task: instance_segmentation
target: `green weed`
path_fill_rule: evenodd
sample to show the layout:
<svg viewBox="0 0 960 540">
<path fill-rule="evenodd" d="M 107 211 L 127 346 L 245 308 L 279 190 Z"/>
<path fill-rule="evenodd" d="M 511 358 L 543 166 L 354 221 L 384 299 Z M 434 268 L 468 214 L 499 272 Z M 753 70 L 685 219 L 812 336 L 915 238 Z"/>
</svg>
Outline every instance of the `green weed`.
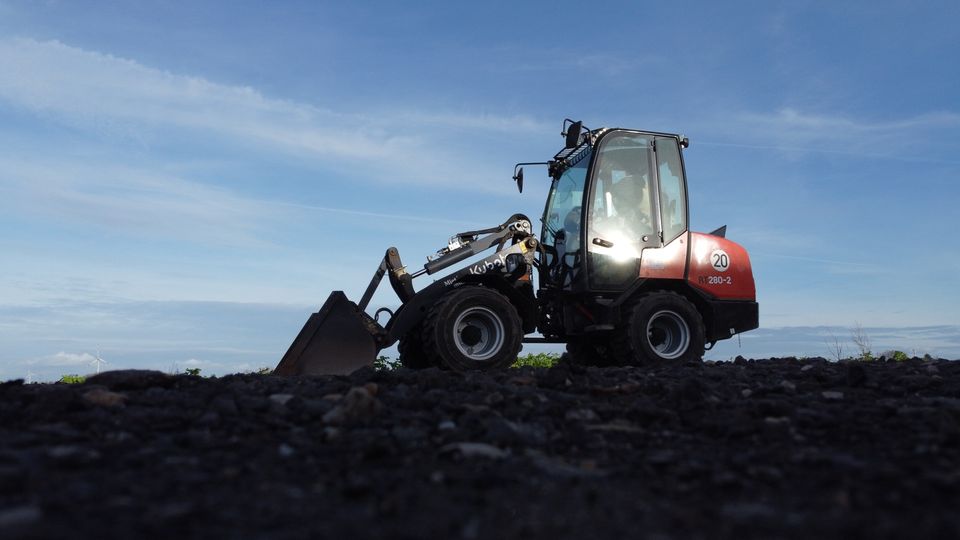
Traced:
<svg viewBox="0 0 960 540">
<path fill-rule="evenodd" d="M 400 365 L 399 359 L 393 359 L 384 355 L 379 355 L 374 361 L 373 366 L 376 370 L 381 371 L 388 371 L 396 369 L 401 366 Z"/>
<path fill-rule="evenodd" d="M 547 368 L 552 367 L 559 361 L 560 355 L 555 353 L 541 353 L 535 354 L 529 353 L 529 354 L 518 356 L 517 360 L 511 367 L 517 368 L 526 366 L 535 367 L 543 367 Z"/>
</svg>

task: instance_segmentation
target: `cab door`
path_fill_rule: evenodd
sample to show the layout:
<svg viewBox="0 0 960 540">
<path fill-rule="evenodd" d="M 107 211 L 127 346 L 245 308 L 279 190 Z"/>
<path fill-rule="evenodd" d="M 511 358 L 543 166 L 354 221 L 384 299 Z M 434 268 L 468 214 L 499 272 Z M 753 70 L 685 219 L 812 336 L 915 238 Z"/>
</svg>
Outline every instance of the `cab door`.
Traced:
<svg viewBox="0 0 960 540">
<path fill-rule="evenodd" d="M 587 272 L 590 289 L 597 291 L 623 291 L 639 277 L 644 250 L 659 248 L 679 237 L 687 228 L 686 195 L 682 163 L 676 137 L 618 130 L 605 135 L 598 143 L 598 149 L 593 166 L 585 218 L 588 224 L 583 241 L 587 249 Z"/>
</svg>

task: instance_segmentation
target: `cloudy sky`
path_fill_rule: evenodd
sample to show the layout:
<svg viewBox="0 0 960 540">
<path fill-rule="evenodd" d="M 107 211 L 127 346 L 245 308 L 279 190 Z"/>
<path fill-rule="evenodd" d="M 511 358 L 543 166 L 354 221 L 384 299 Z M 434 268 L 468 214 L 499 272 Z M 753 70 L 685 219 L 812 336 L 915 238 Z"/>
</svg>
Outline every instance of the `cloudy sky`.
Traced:
<svg viewBox="0 0 960 540">
<path fill-rule="evenodd" d="M 209 374 L 273 367 L 305 320 L 334 288 L 358 298 L 387 246 L 395 245 L 410 265 L 420 264 L 455 232 L 499 223 L 515 211 L 538 217 L 548 185 L 544 172 L 530 169 L 522 196 L 510 180 L 514 162 L 547 160 L 558 149 L 563 118 L 582 119 L 589 127 L 618 126 L 684 133 L 693 142 L 686 154 L 693 229 L 710 230 L 721 225 L 750 251 L 757 280 L 762 329 L 717 346 L 708 357 L 828 354 L 830 335 L 846 340 L 857 323 L 870 331 L 874 347 L 960 358 L 959 242 L 954 231 L 960 188 L 960 2 L 595 2 L 271 2 L 80 2 L 0 0 L 0 379 L 89 372 L 98 350 L 108 367 L 201 368 Z M 374 303 L 391 306 L 397 302 L 385 288 Z"/>
</svg>

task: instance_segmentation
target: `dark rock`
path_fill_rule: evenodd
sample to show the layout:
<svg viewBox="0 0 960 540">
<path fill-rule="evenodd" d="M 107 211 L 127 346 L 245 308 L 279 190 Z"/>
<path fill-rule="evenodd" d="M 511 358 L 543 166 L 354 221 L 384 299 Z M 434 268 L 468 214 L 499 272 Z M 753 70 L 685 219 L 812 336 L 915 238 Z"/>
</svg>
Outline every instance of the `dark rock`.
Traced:
<svg viewBox="0 0 960 540">
<path fill-rule="evenodd" d="M 495 405 L 503 402 L 504 398 L 503 394 L 499 392 L 494 392 L 487 394 L 484 398 L 484 402 L 488 405 Z"/>
<path fill-rule="evenodd" d="M 90 405 L 106 407 L 121 407 L 126 403 L 128 396 L 124 394 L 110 391 L 102 388 L 93 388 L 83 393 L 81 396 L 84 401 Z"/>
<path fill-rule="evenodd" d="M 36 524 L 43 518 L 43 513 L 41 507 L 34 505 L 24 505 L 5 508 L 0 508 L 0 532 L 7 530 L 26 527 Z"/>
<path fill-rule="evenodd" d="M 363 384 L 368 382 L 372 379 L 377 378 L 378 374 L 377 370 L 371 366 L 364 366 L 352 372 L 348 377 L 352 384 Z"/>
<path fill-rule="evenodd" d="M 271 402 L 266 398 L 262 396 L 247 396 L 240 399 L 238 405 L 240 409 L 247 413 L 259 413 L 268 410 Z"/>
<path fill-rule="evenodd" d="M 237 415 L 239 412 L 236 402 L 231 395 L 218 395 L 210 402 L 210 409 L 222 416 L 231 417 Z"/>
<path fill-rule="evenodd" d="M 580 409 L 574 409 L 567 411 L 564 417 L 568 421 L 591 422 L 597 421 L 599 417 L 596 412 L 588 408 L 584 408 Z"/>
<path fill-rule="evenodd" d="M 703 403 L 705 395 L 705 387 L 702 381 L 697 378 L 690 377 L 683 380 L 678 387 L 673 390 L 673 398 L 679 408 L 689 408 L 698 406 Z"/>
<path fill-rule="evenodd" d="M 484 439 L 496 443 L 506 445 L 522 443 L 522 437 L 516 424 L 500 417 L 493 417 L 484 420 Z"/>
<path fill-rule="evenodd" d="M 271 394 L 268 398 L 271 402 L 282 407 L 286 406 L 288 402 L 296 397 L 292 394 Z"/>
<path fill-rule="evenodd" d="M 159 371 L 130 369 L 132 370 L 118 370 L 108 371 L 86 378 L 85 385 L 101 385 L 112 390 L 138 390 L 153 387 L 169 387 L 176 383 L 177 378 Z"/>
<path fill-rule="evenodd" d="M 452 443 L 440 448 L 440 453 L 457 453 L 467 458 L 480 457 L 492 459 L 502 459 L 509 455 L 509 453 L 495 446 L 486 443 L 476 442 L 461 442 L 457 443 Z"/>
<path fill-rule="evenodd" d="M 762 520 L 775 518 L 778 514 L 776 510 L 770 506 L 766 504 L 755 502 L 737 502 L 724 504 L 721 509 L 721 514 L 724 518 L 736 521 L 741 521 L 750 523 Z"/>
<path fill-rule="evenodd" d="M 368 372 L 351 377 L 288 377 L 237 375 L 222 378 L 176 377 L 173 385 L 121 389 L 105 385 L 0 385 L 0 538 L 199 537 L 262 538 L 354 537 L 389 538 L 621 538 L 642 535 L 659 538 L 949 537 L 960 528 L 960 473 L 960 363 L 928 361 L 843 363 L 788 358 L 675 366 L 613 367 L 566 367 L 455 374 L 436 369 Z M 128 396 L 123 407 L 91 403 L 82 396 L 95 391 Z"/>
<path fill-rule="evenodd" d="M 676 461 L 678 458 L 677 454 L 673 450 L 667 449 L 658 449 L 649 453 L 646 458 L 648 464 L 661 466 L 670 464 Z"/>
<path fill-rule="evenodd" d="M 771 399 L 768 397 L 766 398 L 753 400 L 752 405 L 759 416 L 768 417 L 788 417 L 793 415 L 795 409 L 793 405 L 788 401 L 780 399 Z"/>
<path fill-rule="evenodd" d="M 351 388 L 338 405 L 323 416 L 323 421 L 330 424 L 342 424 L 354 422 L 361 422 L 369 420 L 378 414 L 382 408 L 382 404 L 374 396 L 369 388 L 362 386 Z"/>
<path fill-rule="evenodd" d="M 570 379 L 571 373 L 569 364 L 559 364 L 556 366 L 548 369 L 540 374 L 539 385 L 546 388 L 562 389 L 572 384 Z"/>
<path fill-rule="evenodd" d="M 214 411 L 207 411 L 196 420 L 196 425 L 201 426 L 206 426 L 208 427 L 217 425 L 221 422 L 221 418 L 219 414 Z"/>
<path fill-rule="evenodd" d="M 27 487 L 26 484 L 28 478 L 28 474 L 26 468 L 20 466 L 6 465 L 0 465 L 0 495 L 5 494 L 15 494 L 20 493 Z"/>
<path fill-rule="evenodd" d="M 867 371 L 861 362 L 852 362 L 847 365 L 846 372 L 846 377 L 847 385 L 853 387 L 858 387 L 863 385 L 867 380 Z"/>
<path fill-rule="evenodd" d="M 396 426 L 391 430 L 391 434 L 398 443 L 402 446 L 408 446 L 420 443 L 426 440 L 428 436 L 427 430 L 417 427 Z"/>
<path fill-rule="evenodd" d="M 76 445 L 58 445 L 50 448 L 46 451 L 47 457 L 59 464 L 65 466 L 84 466 L 93 463 L 101 458 L 100 452 L 94 449 Z"/>
<path fill-rule="evenodd" d="M 933 385 L 939 383 L 932 377 L 923 373 L 923 375 L 909 375 L 902 378 L 901 379 L 902 384 L 906 387 L 907 391 L 914 392 L 925 389 Z"/>
<path fill-rule="evenodd" d="M 314 399 L 306 398 L 302 400 L 302 405 L 301 410 L 304 415 L 311 418 L 321 418 L 332 409 L 335 407 L 335 403 L 324 399 Z"/>
<path fill-rule="evenodd" d="M 526 455 L 534 466 L 547 475 L 564 478 L 594 478 L 606 476 L 608 472 L 597 469 L 595 463 L 591 461 L 582 461 L 578 464 L 572 464 L 562 459 L 545 455 L 539 451 L 527 450 Z"/>
</svg>

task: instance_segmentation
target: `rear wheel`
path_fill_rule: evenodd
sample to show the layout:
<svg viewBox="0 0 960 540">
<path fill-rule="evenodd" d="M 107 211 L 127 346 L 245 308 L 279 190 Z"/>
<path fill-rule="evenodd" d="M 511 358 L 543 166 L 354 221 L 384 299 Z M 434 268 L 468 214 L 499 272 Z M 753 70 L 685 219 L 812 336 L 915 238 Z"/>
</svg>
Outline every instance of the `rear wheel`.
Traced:
<svg viewBox="0 0 960 540">
<path fill-rule="evenodd" d="M 702 318 L 694 305 L 688 300 L 679 294 L 667 291 L 661 291 L 640 296 L 628 304 L 625 309 L 625 324 L 616 332 L 612 344 L 618 360 L 623 363 L 638 365 L 649 363 L 682 363 L 701 360 L 704 353 L 705 330 Z"/>
<path fill-rule="evenodd" d="M 435 304 L 426 317 L 421 334 L 426 358 L 433 363 L 458 371 L 478 369 L 482 370 L 506 368 L 514 362 L 521 347 L 522 332 L 520 318 L 515 308 L 505 296 L 495 290 L 479 286 L 461 286 L 450 291 Z"/>
</svg>

